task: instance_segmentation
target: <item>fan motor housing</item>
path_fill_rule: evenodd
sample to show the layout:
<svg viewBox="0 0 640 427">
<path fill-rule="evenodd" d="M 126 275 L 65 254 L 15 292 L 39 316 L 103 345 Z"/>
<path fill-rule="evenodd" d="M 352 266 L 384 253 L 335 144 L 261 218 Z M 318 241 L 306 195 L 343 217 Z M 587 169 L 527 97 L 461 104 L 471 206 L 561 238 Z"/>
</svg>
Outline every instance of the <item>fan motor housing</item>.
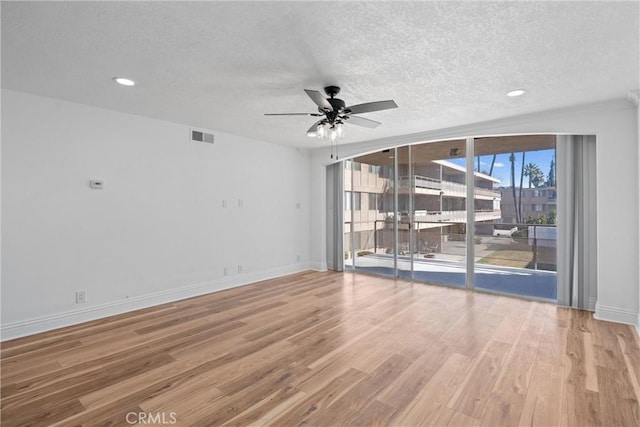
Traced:
<svg viewBox="0 0 640 427">
<path fill-rule="evenodd" d="M 343 110 L 344 109 L 346 104 L 343 100 L 336 98 L 330 98 L 326 100 L 332 105 L 334 111 L 338 112 Z"/>
<path fill-rule="evenodd" d="M 345 107 L 345 103 L 343 100 L 336 98 L 330 98 L 326 100 L 332 105 L 333 111 L 326 111 L 319 107 L 319 111 L 325 114 L 329 122 L 333 123 L 339 115 L 344 111 Z"/>
</svg>

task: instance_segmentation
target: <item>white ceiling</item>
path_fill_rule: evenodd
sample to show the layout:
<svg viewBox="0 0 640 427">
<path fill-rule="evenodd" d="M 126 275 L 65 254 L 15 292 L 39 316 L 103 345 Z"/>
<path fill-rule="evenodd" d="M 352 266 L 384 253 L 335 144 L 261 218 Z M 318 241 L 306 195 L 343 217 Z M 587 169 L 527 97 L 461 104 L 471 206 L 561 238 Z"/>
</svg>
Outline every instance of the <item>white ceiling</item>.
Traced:
<svg viewBox="0 0 640 427">
<path fill-rule="evenodd" d="M 314 147 L 322 143 L 306 136 L 305 131 L 315 120 L 311 117 L 264 117 L 267 112 L 315 112 L 315 107 L 302 89 L 322 90 L 328 84 L 340 85 L 347 105 L 394 98 L 400 108 L 361 115 L 384 123 L 375 130 L 348 125 L 346 143 L 442 128 L 530 112 L 614 98 L 622 98 L 639 85 L 639 2 L 434 2 L 2 2 L 2 87 L 8 88 L 299 147 Z M 112 82 L 113 76 L 127 76 L 139 83 L 131 89 Z M 525 87 L 529 92 L 521 98 L 507 98 L 506 91 Z"/>
</svg>

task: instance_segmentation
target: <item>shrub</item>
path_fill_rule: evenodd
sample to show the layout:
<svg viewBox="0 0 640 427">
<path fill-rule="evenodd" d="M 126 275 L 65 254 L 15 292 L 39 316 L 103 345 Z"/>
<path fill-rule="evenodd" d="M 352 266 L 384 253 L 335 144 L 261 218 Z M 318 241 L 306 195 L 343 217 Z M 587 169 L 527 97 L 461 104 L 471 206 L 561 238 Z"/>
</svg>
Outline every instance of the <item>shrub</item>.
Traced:
<svg viewBox="0 0 640 427">
<path fill-rule="evenodd" d="M 373 254 L 373 252 L 366 250 L 361 251 L 357 252 L 357 256 L 364 256 Z"/>
</svg>

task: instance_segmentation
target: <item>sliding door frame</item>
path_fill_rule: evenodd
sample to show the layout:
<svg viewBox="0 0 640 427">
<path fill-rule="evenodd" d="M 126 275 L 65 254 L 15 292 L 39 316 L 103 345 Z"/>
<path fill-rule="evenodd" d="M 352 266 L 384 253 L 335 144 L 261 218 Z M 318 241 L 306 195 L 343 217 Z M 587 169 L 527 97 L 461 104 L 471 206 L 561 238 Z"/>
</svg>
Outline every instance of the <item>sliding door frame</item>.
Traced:
<svg viewBox="0 0 640 427">
<path fill-rule="evenodd" d="M 475 257 L 475 196 L 475 176 L 473 167 L 474 165 L 474 147 L 475 139 L 469 136 L 466 140 L 466 201 L 465 205 L 466 209 L 466 269 L 465 273 L 467 289 L 474 289 Z"/>
<path fill-rule="evenodd" d="M 393 180 L 393 234 L 392 239 L 394 247 L 393 254 L 393 272 L 391 276 L 395 278 L 401 278 L 398 260 L 400 248 L 399 228 L 401 221 L 399 213 L 399 192 L 400 188 L 399 177 L 399 149 L 407 148 L 409 187 L 409 200 L 407 205 L 409 210 L 408 231 L 409 231 L 410 281 L 415 279 L 414 253 L 415 249 L 415 229 L 414 197 L 415 191 L 414 184 L 412 147 L 420 143 L 392 148 L 393 156 L 393 175 L 389 178 Z M 465 269 L 465 285 L 466 289 L 502 295 L 512 295 L 508 293 L 476 288 L 474 281 L 476 263 L 475 262 L 475 241 L 476 233 L 475 210 L 475 176 L 474 165 L 476 137 L 465 137 L 465 171 L 465 195 L 466 220 L 465 251 L 466 258 Z M 351 179 L 351 208 L 350 212 L 351 218 L 351 256 L 353 260 L 353 271 L 356 271 L 354 212 L 355 201 L 354 188 L 354 157 L 345 161 L 350 161 Z M 527 299 L 547 301 L 548 300 L 522 295 L 518 295 Z M 342 224 L 344 222 L 344 208 L 340 212 Z M 451 284 L 442 283 L 442 285 L 460 288 Z M 438 143 L 436 140 L 430 143 Z"/>
</svg>

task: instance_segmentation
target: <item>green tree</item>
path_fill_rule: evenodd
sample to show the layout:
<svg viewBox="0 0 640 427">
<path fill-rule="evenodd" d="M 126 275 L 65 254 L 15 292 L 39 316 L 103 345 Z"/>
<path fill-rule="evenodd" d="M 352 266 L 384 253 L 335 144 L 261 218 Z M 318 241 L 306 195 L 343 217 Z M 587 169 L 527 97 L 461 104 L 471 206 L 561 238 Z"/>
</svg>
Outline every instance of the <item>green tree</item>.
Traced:
<svg viewBox="0 0 640 427">
<path fill-rule="evenodd" d="M 534 217 L 530 214 L 527 218 L 526 223 L 529 224 L 541 224 L 539 225 L 547 224 L 547 218 L 543 215 L 537 216 L 539 217 Z"/>
<path fill-rule="evenodd" d="M 528 176 L 528 188 L 532 188 L 532 184 L 536 188 L 541 186 L 544 182 L 544 174 L 538 165 L 533 163 L 528 163 L 524 168 L 524 176 Z"/>
<path fill-rule="evenodd" d="M 511 172 L 510 176 L 511 180 L 512 195 L 513 195 L 515 215 L 516 219 L 516 223 L 521 223 L 520 216 L 518 209 L 517 197 L 515 187 L 515 154 L 511 152 L 509 159 L 511 166 L 510 172 Z"/>
<path fill-rule="evenodd" d="M 549 174 L 548 172 L 548 175 L 546 185 L 549 187 L 555 187 L 556 185 L 555 169 L 556 167 L 554 158 L 551 159 Z"/>
<path fill-rule="evenodd" d="M 522 221 L 522 203 L 523 183 L 524 179 L 525 159 L 525 152 L 522 152 L 522 161 L 521 166 L 520 185 L 519 190 L 518 207 L 520 220 Z"/>
</svg>

